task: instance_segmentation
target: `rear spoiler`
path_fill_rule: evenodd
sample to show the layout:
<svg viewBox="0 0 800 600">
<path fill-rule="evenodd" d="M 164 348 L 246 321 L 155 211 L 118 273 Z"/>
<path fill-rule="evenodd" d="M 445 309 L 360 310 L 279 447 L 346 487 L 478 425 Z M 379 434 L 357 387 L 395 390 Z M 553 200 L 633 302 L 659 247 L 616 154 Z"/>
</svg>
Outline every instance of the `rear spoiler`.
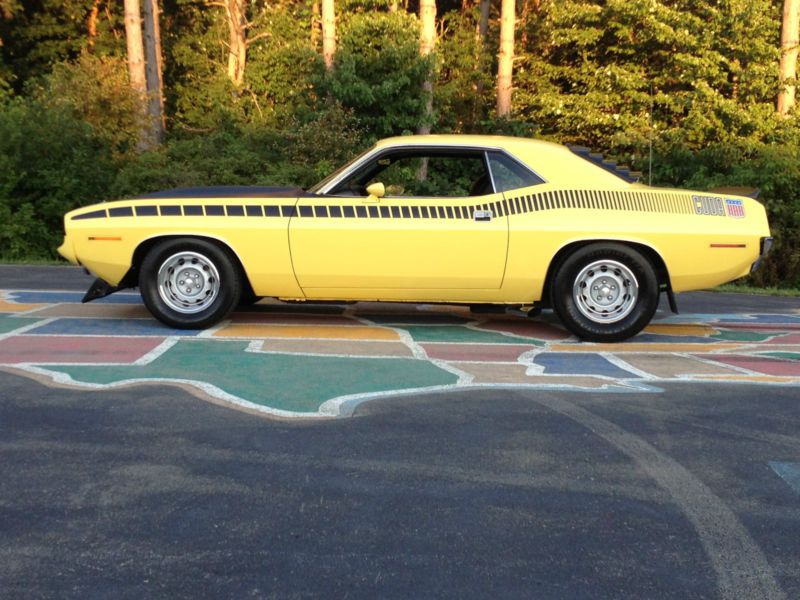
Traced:
<svg viewBox="0 0 800 600">
<path fill-rule="evenodd" d="M 725 195 L 734 195 L 746 197 L 753 199 L 758 199 L 761 190 L 759 188 L 730 186 L 723 186 L 710 189 L 709 191 L 716 194 Z"/>
<path fill-rule="evenodd" d="M 575 154 L 630 183 L 637 183 L 642 177 L 642 172 L 632 171 L 627 166 L 618 166 L 616 162 L 605 160 L 602 154 L 592 152 L 586 147 L 574 145 L 567 145 L 567 148 Z"/>
</svg>

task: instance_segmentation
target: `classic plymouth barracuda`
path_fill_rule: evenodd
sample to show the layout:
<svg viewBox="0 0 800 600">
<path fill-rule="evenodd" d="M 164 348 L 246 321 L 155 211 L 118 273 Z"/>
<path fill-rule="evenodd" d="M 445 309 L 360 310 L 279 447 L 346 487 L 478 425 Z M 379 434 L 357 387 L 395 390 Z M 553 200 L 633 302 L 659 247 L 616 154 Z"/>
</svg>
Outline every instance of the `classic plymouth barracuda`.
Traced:
<svg viewBox="0 0 800 600">
<path fill-rule="evenodd" d="M 566 327 L 583 340 L 618 341 L 636 334 L 651 320 L 663 291 L 676 311 L 673 293 L 711 287 L 749 274 L 758 264 L 772 243 L 764 207 L 753 198 L 722 193 L 653 188 L 638 184 L 629 172 L 583 149 L 506 136 L 403 136 L 383 140 L 311 188 L 231 187 L 180 189 L 79 208 L 65 215 L 65 239 L 58 252 L 99 278 L 85 296 L 87 301 L 123 288 L 138 286 L 148 310 L 164 323 L 177 328 L 204 328 L 219 322 L 237 305 L 267 296 L 292 301 L 383 301 L 512 305 L 531 308 L 550 305 Z"/>
</svg>

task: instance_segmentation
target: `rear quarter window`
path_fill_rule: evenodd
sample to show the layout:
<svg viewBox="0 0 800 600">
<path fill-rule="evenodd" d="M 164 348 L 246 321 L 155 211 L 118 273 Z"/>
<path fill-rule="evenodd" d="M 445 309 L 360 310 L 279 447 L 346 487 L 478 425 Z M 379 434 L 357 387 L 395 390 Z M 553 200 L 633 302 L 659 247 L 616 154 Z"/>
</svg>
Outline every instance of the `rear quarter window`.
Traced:
<svg viewBox="0 0 800 600">
<path fill-rule="evenodd" d="M 544 180 L 537 175 L 528 168 L 506 154 L 499 152 L 488 152 L 488 158 L 490 167 L 495 186 L 497 192 L 502 192 L 527 187 L 544 183 Z"/>
</svg>

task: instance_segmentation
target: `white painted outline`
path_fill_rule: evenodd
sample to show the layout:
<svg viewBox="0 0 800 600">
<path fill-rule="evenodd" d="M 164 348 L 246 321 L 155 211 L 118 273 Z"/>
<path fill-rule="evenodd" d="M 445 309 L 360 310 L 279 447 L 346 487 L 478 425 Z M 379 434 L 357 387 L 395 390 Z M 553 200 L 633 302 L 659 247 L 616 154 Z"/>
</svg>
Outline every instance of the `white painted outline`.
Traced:
<svg viewBox="0 0 800 600">
<path fill-rule="evenodd" d="M 474 344 L 492 346 L 531 346 L 514 361 L 449 361 L 430 358 L 422 345 L 464 344 L 464 342 L 416 342 L 400 322 L 390 326 L 354 313 L 354 307 L 350 306 L 337 315 L 354 320 L 353 324 L 332 324 L 325 327 L 351 328 L 362 325 L 392 331 L 398 335 L 398 340 L 359 339 L 343 338 L 346 342 L 402 344 L 408 348 L 413 356 L 340 354 L 265 350 L 262 345 L 270 339 L 283 340 L 336 342 L 337 338 L 233 337 L 215 337 L 216 333 L 231 324 L 230 318 L 195 335 L 168 335 L 159 345 L 132 362 L 118 363 L 47 363 L 50 369 L 30 363 L 0 364 L 5 369 L 43 377 L 57 384 L 83 389 L 111 389 L 136 385 L 174 385 L 195 390 L 200 396 L 252 412 L 283 418 L 335 418 L 351 416 L 356 407 L 363 403 L 377 400 L 423 394 L 437 394 L 478 389 L 505 389 L 567 391 L 589 393 L 663 392 L 654 383 L 721 383 L 725 374 L 684 374 L 667 378 L 662 378 L 635 367 L 622 358 L 625 353 L 603 352 L 600 346 L 592 345 L 585 353 L 599 355 L 615 366 L 638 377 L 618 378 L 588 373 L 544 373 L 545 367 L 534 363 L 536 355 L 548 351 L 552 343 L 564 344 L 571 340 L 542 340 L 542 346 L 531 343 L 533 338 L 509 332 L 478 328 L 490 320 L 465 318 L 463 323 L 408 324 L 415 327 L 462 327 L 481 333 L 494 333 L 508 338 L 513 343 L 479 342 Z M 101 384 L 77 381 L 57 367 L 145 366 L 152 363 L 181 341 L 190 342 L 194 340 L 225 342 L 249 342 L 244 352 L 267 354 L 376 360 L 418 360 L 426 362 L 457 377 L 454 384 L 360 393 L 340 396 L 323 401 L 316 412 L 295 412 L 262 405 L 229 393 L 207 382 L 174 378 L 136 378 Z M 726 383 L 788 387 L 800 385 L 800 378 L 793 376 L 771 376 L 738 366 L 715 362 L 712 357 L 733 353 L 756 357 L 767 350 L 762 344 L 732 341 L 718 342 L 736 345 L 736 349 L 719 349 L 698 354 L 686 352 L 666 353 L 713 366 L 728 369 L 740 375 L 757 378 L 768 377 L 770 381 L 733 380 Z M 558 378 L 561 383 L 474 383 L 475 376 L 457 367 L 452 363 L 500 365 L 526 365 L 526 374 L 540 378 Z M 37 335 L 34 330 L 62 318 L 108 320 L 121 317 L 65 317 L 46 317 L 0 335 L 0 340 L 22 334 Z M 716 323 L 725 320 L 743 323 L 756 321 L 758 315 L 709 315 L 709 320 L 687 323 L 694 315 L 681 316 L 683 325 Z M 562 383 L 564 379 L 588 378 L 608 382 L 598 387 L 587 387 Z M 44 304 L 29 311 L 10 313 L 12 317 L 34 318 L 37 311 L 67 303 Z M 49 290 L 0 290 L 4 300 L 15 303 L 8 295 L 14 292 L 39 292 L 62 293 Z M 82 336 L 78 334 L 40 334 L 52 337 L 110 337 L 102 335 Z M 163 337 L 156 335 L 118 335 L 120 339 Z M 299 327 L 302 323 L 264 323 L 270 326 Z M 768 351 L 780 351 L 783 345 L 770 343 Z M 635 352 L 635 354 L 665 355 L 665 352 Z M 139 317 L 125 317 L 125 320 L 151 320 Z M 424 311 L 427 305 L 420 305 L 417 310 Z"/>
</svg>

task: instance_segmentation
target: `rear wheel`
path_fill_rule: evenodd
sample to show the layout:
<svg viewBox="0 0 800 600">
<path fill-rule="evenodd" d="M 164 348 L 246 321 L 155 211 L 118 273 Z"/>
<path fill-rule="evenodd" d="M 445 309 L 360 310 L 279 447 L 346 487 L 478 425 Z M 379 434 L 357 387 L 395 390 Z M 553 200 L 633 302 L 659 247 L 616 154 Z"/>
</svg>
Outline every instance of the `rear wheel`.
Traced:
<svg viewBox="0 0 800 600">
<path fill-rule="evenodd" d="M 160 242 L 150 250 L 143 261 L 140 269 L 139 286 L 145 304 L 153 315 L 168 326 L 184 329 L 202 329 L 215 324 L 221 320 L 238 304 L 242 288 L 241 277 L 233 259 L 227 251 L 206 240 L 187 238 L 179 238 Z"/>
<path fill-rule="evenodd" d="M 625 245 L 612 243 L 596 243 L 579 248 L 569 255 L 556 269 L 551 288 L 551 299 L 554 310 L 564 324 L 572 333 L 585 340 L 599 342 L 615 342 L 629 338 L 641 331 L 650 321 L 658 305 L 659 287 L 655 272 L 649 260 L 636 250 Z"/>
</svg>

